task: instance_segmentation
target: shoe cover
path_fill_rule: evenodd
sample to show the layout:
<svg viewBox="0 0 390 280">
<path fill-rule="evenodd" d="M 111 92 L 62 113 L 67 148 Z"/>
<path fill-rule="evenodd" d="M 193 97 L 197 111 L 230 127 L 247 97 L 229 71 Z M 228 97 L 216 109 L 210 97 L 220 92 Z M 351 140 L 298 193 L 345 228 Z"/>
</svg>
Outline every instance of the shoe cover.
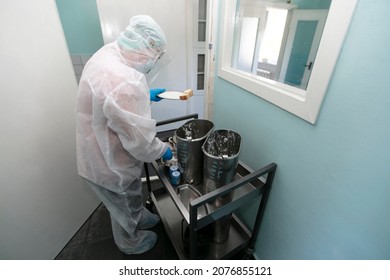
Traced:
<svg viewBox="0 0 390 280">
<path fill-rule="evenodd" d="M 151 231 L 141 230 L 136 231 L 131 239 L 125 230 L 112 218 L 112 226 L 114 238 L 116 244 L 120 251 L 124 253 L 129 255 L 136 254 L 140 254 L 144 253 L 148 251 L 154 247 L 158 239 L 157 234 Z"/>
<path fill-rule="evenodd" d="M 139 225 L 139 229 L 148 229 L 152 228 L 158 224 L 160 220 L 160 217 L 157 215 L 152 213 L 147 209 L 144 206 L 143 211 Z"/>
</svg>

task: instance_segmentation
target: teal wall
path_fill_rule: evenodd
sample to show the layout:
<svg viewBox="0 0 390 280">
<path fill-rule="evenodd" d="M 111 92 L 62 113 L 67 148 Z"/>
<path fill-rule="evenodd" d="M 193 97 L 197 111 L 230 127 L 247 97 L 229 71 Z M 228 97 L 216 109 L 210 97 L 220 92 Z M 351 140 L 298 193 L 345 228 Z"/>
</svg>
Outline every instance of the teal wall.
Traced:
<svg viewBox="0 0 390 280">
<path fill-rule="evenodd" d="M 297 9 L 328 9 L 330 6 L 332 0 L 292 0 L 291 2 L 299 8 Z M 270 2 L 275 2 L 280 3 L 284 1 L 279 0 L 267 0 Z"/>
<path fill-rule="evenodd" d="M 293 0 L 292 3 L 298 6 L 299 9 L 327 9 L 330 7 L 331 1 L 332 0 Z"/>
<path fill-rule="evenodd" d="M 56 0 L 57 7 L 60 17 L 67 42 L 70 54 L 93 54 L 104 45 L 97 8 L 96 0 Z"/>
<path fill-rule="evenodd" d="M 241 133 L 243 140 L 242 153 L 240 159 L 255 169 L 272 162 L 278 163 L 278 168 L 263 222 L 256 245 L 256 257 L 260 259 L 390 259 L 390 124 L 390 96 L 388 86 L 390 67 L 390 19 L 388 15 L 390 0 L 377 0 L 374 5 L 371 0 L 359 0 L 352 23 L 330 84 L 316 126 L 311 124 L 220 78 L 215 78 L 214 121 L 216 128 L 229 128 Z M 241 210 L 241 214 L 249 224 L 254 217 L 256 205 Z"/>
</svg>

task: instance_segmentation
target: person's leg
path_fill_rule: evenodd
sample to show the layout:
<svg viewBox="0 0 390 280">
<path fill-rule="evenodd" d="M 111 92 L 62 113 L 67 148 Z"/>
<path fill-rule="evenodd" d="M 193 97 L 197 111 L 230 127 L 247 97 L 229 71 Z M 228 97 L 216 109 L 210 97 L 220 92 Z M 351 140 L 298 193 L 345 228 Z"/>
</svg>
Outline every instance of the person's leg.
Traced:
<svg viewBox="0 0 390 280">
<path fill-rule="evenodd" d="M 142 185 L 140 180 L 132 184 L 126 191 L 118 193 L 110 191 L 88 181 L 91 187 L 102 201 L 110 213 L 113 234 L 116 244 L 121 251 L 127 254 L 138 254 L 143 253 L 151 249 L 155 244 L 157 240 L 157 236 L 153 231 L 138 230 L 142 228 L 145 229 L 156 222 L 155 215 L 157 218 L 157 224 L 159 220 L 158 216 L 146 211 L 148 210 L 143 205 Z"/>
</svg>

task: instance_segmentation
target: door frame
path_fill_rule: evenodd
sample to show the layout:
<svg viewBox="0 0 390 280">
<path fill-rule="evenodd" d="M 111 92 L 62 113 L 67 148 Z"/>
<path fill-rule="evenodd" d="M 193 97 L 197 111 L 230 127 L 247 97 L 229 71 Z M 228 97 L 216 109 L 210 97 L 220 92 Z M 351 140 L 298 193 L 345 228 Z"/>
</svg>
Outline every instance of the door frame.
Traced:
<svg viewBox="0 0 390 280">
<path fill-rule="evenodd" d="M 217 34 L 219 4 L 219 0 L 207 0 L 207 14 L 206 37 L 206 46 L 205 69 L 205 78 L 206 82 L 205 87 L 205 96 L 204 100 L 205 116 L 206 119 L 212 120 L 213 116 L 213 108 L 214 90 L 215 68 L 215 58 Z"/>
</svg>

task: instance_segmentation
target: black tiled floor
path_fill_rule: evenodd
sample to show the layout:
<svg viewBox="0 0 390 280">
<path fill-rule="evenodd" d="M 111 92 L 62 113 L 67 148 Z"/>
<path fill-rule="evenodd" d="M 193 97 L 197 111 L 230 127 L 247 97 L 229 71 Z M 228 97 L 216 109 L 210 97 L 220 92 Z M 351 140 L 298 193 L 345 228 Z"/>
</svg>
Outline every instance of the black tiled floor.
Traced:
<svg viewBox="0 0 390 280">
<path fill-rule="evenodd" d="M 109 212 L 103 204 L 100 204 L 99 206 L 85 223 L 59 254 L 56 258 L 56 260 L 117 260 L 136 259 L 141 260 L 156 259 L 179 259 L 168 236 L 167 235 L 161 222 L 151 230 L 157 233 L 158 237 L 157 244 L 149 251 L 143 254 L 133 255 L 126 255 L 119 250 L 115 244 L 112 233 L 110 217 Z M 145 201 L 147 196 L 147 188 L 144 184 L 144 190 Z M 159 184 L 158 180 L 152 184 L 152 187 Z"/>
<path fill-rule="evenodd" d="M 58 260 L 165 260 L 178 260 L 179 258 L 161 222 L 152 229 L 158 236 L 157 244 L 149 251 L 143 254 L 133 255 L 127 255 L 121 252 L 117 247 L 114 241 L 112 233 L 110 217 L 109 212 L 102 203 L 98 207 L 80 229 L 58 255 L 55 259 Z M 152 182 L 151 186 L 152 190 L 162 187 L 162 183 L 157 180 Z M 144 203 L 147 200 L 148 194 L 146 183 L 144 183 L 143 187 L 144 199 Z M 230 259 L 243 259 L 242 251 Z M 153 176 L 154 172 L 149 167 L 150 175 Z M 157 213 L 153 207 L 152 212 Z"/>
</svg>

